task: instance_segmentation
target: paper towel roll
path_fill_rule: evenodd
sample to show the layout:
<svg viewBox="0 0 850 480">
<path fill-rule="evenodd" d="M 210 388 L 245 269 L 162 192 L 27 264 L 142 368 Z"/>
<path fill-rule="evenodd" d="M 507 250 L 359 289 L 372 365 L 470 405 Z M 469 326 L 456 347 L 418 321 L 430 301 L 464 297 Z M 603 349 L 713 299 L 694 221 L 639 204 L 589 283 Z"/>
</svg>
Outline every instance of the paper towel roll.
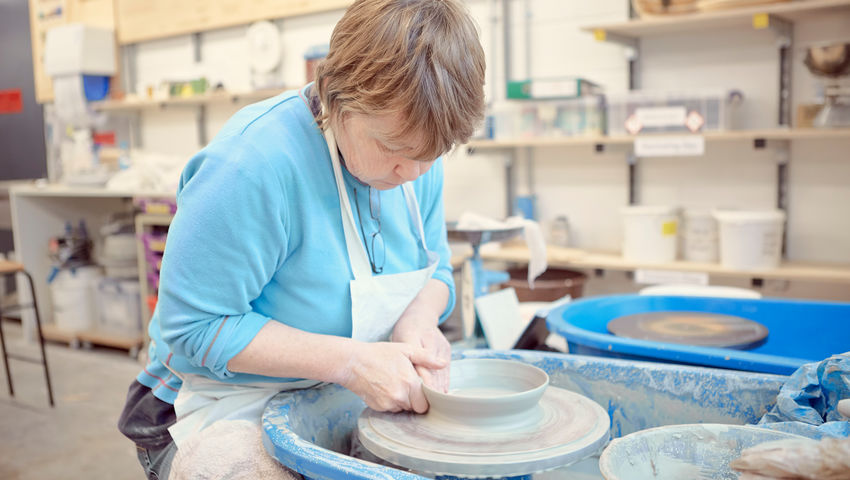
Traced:
<svg viewBox="0 0 850 480">
<path fill-rule="evenodd" d="M 76 127 L 86 127 L 91 125 L 92 117 L 88 109 L 83 86 L 83 80 L 81 75 L 67 75 L 54 77 L 54 104 L 57 115 L 62 121 Z"/>
</svg>

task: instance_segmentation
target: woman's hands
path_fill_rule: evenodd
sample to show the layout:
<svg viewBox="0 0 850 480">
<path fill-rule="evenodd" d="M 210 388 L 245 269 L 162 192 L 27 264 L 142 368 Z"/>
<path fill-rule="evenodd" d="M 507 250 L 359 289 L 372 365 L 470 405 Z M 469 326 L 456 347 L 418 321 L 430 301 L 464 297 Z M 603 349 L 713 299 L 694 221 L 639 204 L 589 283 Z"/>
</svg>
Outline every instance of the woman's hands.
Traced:
<svg viewBox="0 0 850 480">
<path fill-rule="evenodd" d="M 451 358 L 451 346 L 438 327 L 439 316 L 445 309 L 449 294 L 447 286 L 441 281 L 431 279 L 399 318 L 393 330 L 390 342 L 372 343 L 354 342 L 347 367 L 342 373 L 343 380 L 337 382 L 361 397 L 369 407 L 379 411 L 394 411 L 411 410 L 423 414 L 428 408 L 428 403 L 422 392 L 423 382 L 433 389 L 445 392 L 449 386 L 449 366 Z"/>
<path fill-rule="evenodd" d="M 373 410 L 396 412 L 406 410 L 412 410 L 418 413 L 427 412 L 428 404 L 421 389 L 422 381 L 416 369 L 429 369 L 438 370 L 447 368 L 448 361 L 437 356 L 424 348 L 404 343 L 392 343 L 388 342 L 368 343 L 353 341 L 352 352 L 342 378 L 337 382 L 360 397 Z"/>
<path fill-rule="evenodd" d="M 420 312 L 407 310 L 393 329 L 392 341 L 406 344 L 424 349 L 444 362 L 444 366 L 437 368 L 421 365 L 415 365 L 416 372 L 425 384 L 437 391 L 447 392 L 449 387 L 449 365 L 451 358 L 451 347 L 448 341 L 437 326 L 437 317 Z"/>
</svg>

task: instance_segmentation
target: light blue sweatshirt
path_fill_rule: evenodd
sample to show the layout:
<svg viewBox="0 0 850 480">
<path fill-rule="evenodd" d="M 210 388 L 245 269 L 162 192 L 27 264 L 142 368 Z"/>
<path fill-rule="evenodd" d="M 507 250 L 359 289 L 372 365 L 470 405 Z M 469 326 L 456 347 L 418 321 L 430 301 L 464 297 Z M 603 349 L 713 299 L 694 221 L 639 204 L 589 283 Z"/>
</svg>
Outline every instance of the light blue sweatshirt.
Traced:
<svg viewBox="0 0 850 480">
<path fill-rule="evenodd" d="M 245 348 L 268 321 L 277 321 L 308 332 L 351 337 L 351 306 L 349 282 L 353 277 L 344 240 L 338 195 L 327 145 L 301 92 L 291 91 L 246 107 L 233 116 L 209 145 L 192 158 L 183 171 L 177 194 L 178 210 L 169 229 L 161 270 L 158 303 L 148 329 L 152 340 L 149 363 L 136 379 L 153 390 L 157 397 L 172 404 L 182 382 L 161 363 L 166 362 L 173 370 L 203 375 L 230 383 L 292 380 L 230 372 L 226 363 Z M 382 275 L 424 268 L 428 259 L 418 240 L 418 233 L 411 221 L 400 187 L 380 192 L 382 233 L 385 241 L 386 260 Z M 428 249 L 439 253 L 441 260 L 433 277 L 444 282 L 450 289 L 450 301 L 440 321 L 449 315 L 456 301 L 444 220 L 442 159 L 438 159 L 428 172 L 413 183 L 422 216 Z M 367 238 L 378 226 L 369 214 L 369 189 L 343 169 L 349 201 L 359 203 L 362 219 L 353 212 L 359 230 L 361 219 Z"/>
</svg>

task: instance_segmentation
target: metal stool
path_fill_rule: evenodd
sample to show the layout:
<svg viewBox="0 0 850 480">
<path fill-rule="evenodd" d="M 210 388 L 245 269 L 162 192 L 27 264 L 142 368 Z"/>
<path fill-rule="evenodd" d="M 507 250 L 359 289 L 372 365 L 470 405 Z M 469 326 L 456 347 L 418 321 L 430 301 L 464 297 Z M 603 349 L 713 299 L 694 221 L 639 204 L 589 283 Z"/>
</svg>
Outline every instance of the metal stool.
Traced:
<svg viewBox="0 0 850 480">
<path fill-rule="evenodd" d="M 0 308 L 0 346 L 2 349 L 4 364 L 10 395 L 14 397 L 14 390 L 9 365 L 9 358 L 12 358 L 33 363 L 41 363 L 44 370 L 48 396 L 50 406 L 53 407 L 54 403 L 47 362 L 45 353 L 44 340 L 42 333 L 40 319 L 32 277 L 25 269 L 23 265 L 19 263 L 2 260 L 0 260 L 0 276 L 6 277 L 19 273 L 23 274 L 28 278 L 31 294 L 32 304 L 28 305 L 13 305 L 11 309 L 16 310 L 27 308 L 31 308 L 34 310 L 41 354 L 41 359 L 36 359 L 7 352 L 2 326 L 2 311 Z"/>
</svg>

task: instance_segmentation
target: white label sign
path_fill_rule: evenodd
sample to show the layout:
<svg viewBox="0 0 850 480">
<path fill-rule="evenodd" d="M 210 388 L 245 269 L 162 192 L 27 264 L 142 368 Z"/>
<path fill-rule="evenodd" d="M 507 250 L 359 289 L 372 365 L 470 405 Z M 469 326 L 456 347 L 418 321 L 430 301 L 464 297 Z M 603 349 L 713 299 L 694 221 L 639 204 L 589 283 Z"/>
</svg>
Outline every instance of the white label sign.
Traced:
<svg viewBox="0 0 850 480">
<path fill-rule="evenodd" d="M 571 80 L 560 81 L 556 80 L 537 80 L 531 82 L 531 96 L 534 98 L 559 97 L 576 97 L 579 93 L 577 80 Z"/>
<path fill-rule="evenodd" d="M 702 272 L 689 272 L 677 271 L 657 270 L 635 269 L 634 281 L 639 284 L 678 284 L 697 285 L 704 286 L 709 284 L 709 274 Z"/>
<path fill-rule="evenodd" d="M 687 109 L 683 106 L 675 107 L 640 107 L 635 110 L 635 115 L 638 121 L 646 128 L 652 128 L 656 127 L 660 128 L 674 126 L 680 126 L 684 125 L 687 117 Z"/>
<path fill-rule="evenodd" d="M 680 136 L 648 136 L 635 138 L 634 145 L 634 152 L 637 157 L 665 157 L 688 156 L 699 156 L 705 154 L 705 141 L 703 136 L 699 135 L 682 135 Z"/>
</svg>

